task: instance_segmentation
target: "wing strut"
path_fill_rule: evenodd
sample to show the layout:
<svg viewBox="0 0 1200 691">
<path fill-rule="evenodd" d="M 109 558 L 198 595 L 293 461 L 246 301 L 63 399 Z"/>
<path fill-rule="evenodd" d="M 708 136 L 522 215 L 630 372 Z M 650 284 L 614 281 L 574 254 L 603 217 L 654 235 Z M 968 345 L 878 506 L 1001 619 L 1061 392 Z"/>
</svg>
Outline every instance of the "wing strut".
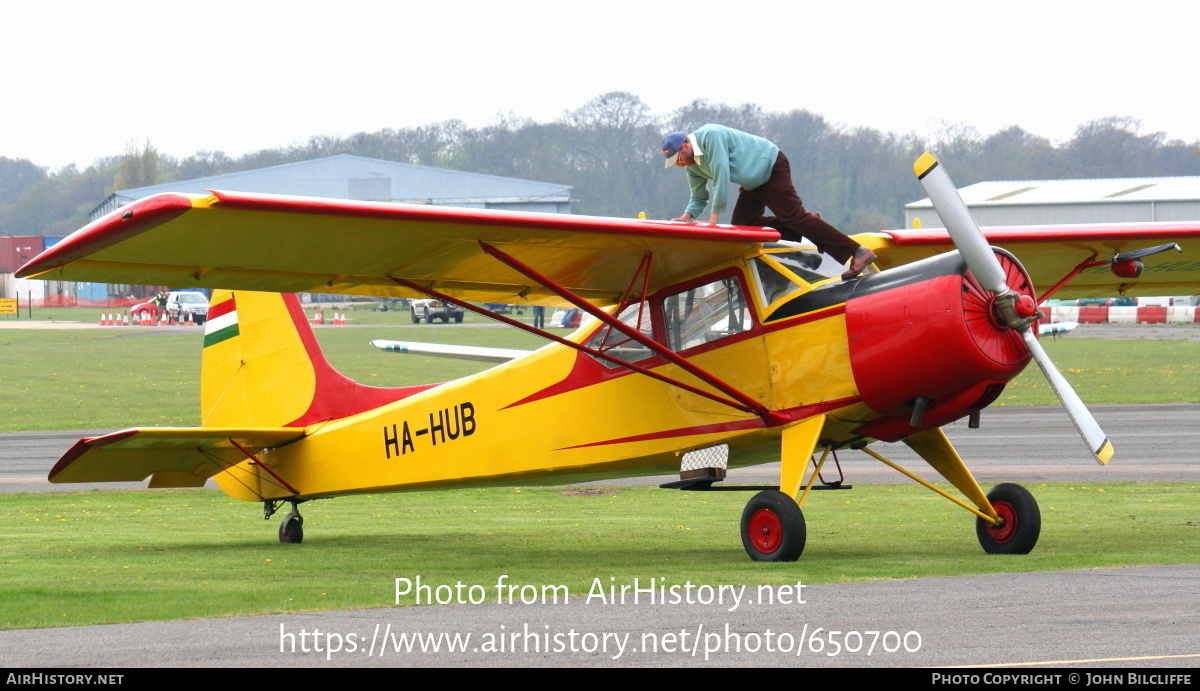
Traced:
<svg viewBox="0 0 1200 691">
<path fill-rule="evenodd" d="M 473 312 L 577 350 L 612 364 L 663 382 L 740 411 L 757 415 L 769 425 L 779 425 L 789 421 L 713 375 L 685 360 L 656 341 L 648 339 L 572 292 L 499 251 L 480 242 L 486 251 L 538 283 L 559 295 L 576 307 L 584 310 L 628 337 L 644 345 L 653 352 L 678 365 L 702 381 L 727 394 L 729 398 L 711 393 L 675 379 L 614 357 L 601 350 L 568 340 L 557 335 L 485 309 L 406 279 L 388 276 L 387 280 L 433 298 L 451 303 Z"/>
<path fill-rule="evenodd" d="M 710 393 L 676 380 L 606 354 L 606 353 L 572 341 L 493 312 L 408 280 L 394 277 L 387 278 L 396 284 L 433 298 L 451 303 L 473 312 L 588 354 L 605 361 L 688 391 L 744 412 L 758 414 L 754 410 L 726 398 Z"/>
<path fill-rule="evenodd" d="M 287 482 L 275 472 L 263 463 L 253 454 L 230 437 L 229 441 L 244 454 L 250 459 L 251 463 L 263 469 L 279 482 L 284 487 L 299 497 L 300 492 Z"/>
<path fill-rule="evenodd" d="M 536 271 L 513 257 L 490 245 L 480 241 L 480 246 L 487 253 L 522 274 L 587 312 L 607 325 L 720 391 L 741 404 L 738 408 L 756 414 L 769 425 L 779 425 L 788 421 L 746 394 L 680 356 L 662 344 L 646 336 Z"/>
</svg>

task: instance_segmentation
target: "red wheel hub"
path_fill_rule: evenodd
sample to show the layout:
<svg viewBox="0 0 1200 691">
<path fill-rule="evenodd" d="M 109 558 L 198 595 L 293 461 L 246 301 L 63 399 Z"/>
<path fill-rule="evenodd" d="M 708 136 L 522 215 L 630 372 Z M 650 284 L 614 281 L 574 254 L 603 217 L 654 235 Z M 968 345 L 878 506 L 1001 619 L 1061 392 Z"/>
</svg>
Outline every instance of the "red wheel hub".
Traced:
<svg viewBox="0 0 1200 691">
<path fill-rule="evenodd" d="M 778 516 L 769 509 L 763 508 L 755 512 L 751 517 L 748 527 L 749 536 L 756 549 L 762 553 L 769 554 L 777 550 L 782 542 L 783 536 L 782 524 Z"/>
<path fill-rule="evenodd" d="M 1015 536 L 1018 525 L 1016 512 L 1011 504 L 1006 501 L 993 501 L 993 507 L 1003 522 L 998 525 L 993 525 L 986 528 L 987 534 L 994 543 L 999 544 L 1007 543 Z"/>
</svg>

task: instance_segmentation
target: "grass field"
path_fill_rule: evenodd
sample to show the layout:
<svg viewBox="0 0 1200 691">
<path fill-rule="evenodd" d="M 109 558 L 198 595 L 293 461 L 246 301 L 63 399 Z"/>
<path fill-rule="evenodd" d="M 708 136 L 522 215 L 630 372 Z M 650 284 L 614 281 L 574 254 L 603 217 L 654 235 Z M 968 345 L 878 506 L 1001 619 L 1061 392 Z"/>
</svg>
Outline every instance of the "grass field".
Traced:
<svg viewBox="0 0 1200 691">
<path fill-rule="evenodd" d="M 259 505 L 232 500 L 215 491 L 100 492 L 0 494 L 0 540 L 5 546 L 0 581 L 0 629 L 391 605 L 395 578 L 420 575 L 428 583 L 492 585 L 504 573 L 512 584 L 565 585 L 571 593 L 585 593 L 592 578 L 663 577 L 670 583 L 740 584 L 843 581 L 1193 562 L 1200 534 L 1196 483 L 1030 486 L 1043 510 L 1043 537 L 1034 553 L 1022 557 L 985 556 L 975 539 L 973 516 L 922 488 L 909 485 L 861 485 L 852 492 L 819 492 L 805 505 L 809 535 L 805 555 L 794 565 L 749 562 L 738 539 L 738 522 L 746 497 L 740 494 L 663 492 L 650 488 L 601 489 L 504 488 L 337 498 L 304 505 L 306 542 L 288 546 L 275 540 L 279 517 L 264 523 Z M 150 328 L 53 331 L 0 330 L 0 431 L 197 425 L 200 331 L 170 334 Z M 1191 341 L 1128 341 L 1065 338 L 1043 341 L 1057 364 L 1088 403 L 1193 403 L 1200 400 L 1200 343 Z M 316 333 L 331 363 L 353 379 L 382 387 L 452 379 L 483 369 L 484 364 L 380 352 L 366 342 L 381 338 L 535 349 L 542 342 L 512 329 L 406 326 L 407 313 L 370 313 L 370 328 L 321 327 Z M 1034 367 L 1008 386 L 998 405 L 1052 405 L 1056 400 Z"/>
<path fill-rule="evenodd" d="M 1043 537 L 1032 555 L 986 556 L 976 541 L 973 516 L 917 486 L 861 486 L 852 491 L 818 493 L 805 505 L 809 544 L 800 562 L 781 564 L 751 563 L 741 546 L 737 528 L 745 497 L 739 493 L 664 492 L 655 488 L 588 489 L 538 488 L 486 489 L 348 497 L 305 504 L 305 541 L 302 545 L 280 544 L 275 537 L 278 520 L 263 522 L 258 504 L 235 501 L 213 491 L 102 492 L 0 495 L 0 540 L 6 546 L 0 576 L 0 628 L 41 627 L 393 605 L 396 579 L 421 576 L 424 583 L 492 586 L 505 573 L 511 585 L 565 586 L 571 594 L 586 594 L 593 579 L 665 578 L 667 584 L 766 584 L 839 582 L 984 573 L 1107 567 L 1195 561 L 1200 530 L 1195 483 L 1155 484 L 1031 484 L 1043 510 Z"/>
<path fill-rule="evenodd" d="M 200 329 L 187 333 L 115 327 L 110 329 L 64 330 L 0 330 L 0 431 L 118 428 L 132 426 L 198 425 Z M 1200 401 L 1200 342 L 1177 340 L 1142 341 L 1064 338 L 1044 340 L 1046 350 L 1088 404 L 1149 403 L 1184 403 Z M 367 344 L 377 338 L 530 349 L 542 346 L 543 340 L 512 328 L 468 328 L 444 326 L 381 324 L 362 328 L 327 327 L 315 329 L 323 349 L 333 365 L 352 379 L 376 386 L 396 386 L 452 380 L 488 367 L 484 364 L 450 359 L 385 353 Z M 1038 369 L 1031 366 L 1009 385 L 995 405 L 1055 405 L 1057 401 Z M 407 319 L 407 313 L 362 312 L 375 318 Z"/>
</svg>

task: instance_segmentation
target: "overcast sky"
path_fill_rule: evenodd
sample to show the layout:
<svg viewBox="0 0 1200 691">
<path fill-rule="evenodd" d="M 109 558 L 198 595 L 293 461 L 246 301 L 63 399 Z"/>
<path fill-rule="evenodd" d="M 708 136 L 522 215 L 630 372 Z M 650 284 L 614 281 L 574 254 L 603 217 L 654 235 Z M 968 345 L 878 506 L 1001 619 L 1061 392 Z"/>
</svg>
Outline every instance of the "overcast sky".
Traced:
<svg viewBox="0 0 1200 691">
<path fill-rule="evenodd" d="M 436 2 L 207 0 L 199 3 L 114 1 L 106 2 L 26 2 L 6 7 L 0 33 L 0 154 L 54 168 L 73 162 L 84 167 L 100 156 L 121 154 L 129 142 L 151 142 L 161 153 L 183 157 L 201 150 L 220 150 L 232 155 L 304 141 L 315 135 L 340 135 L 456 119 L 481 127 L 506 112 L 547 122 L 607 91 L 631 91 L 662 116 L 698 97 L 729 104 L 754 103 L 771 112 L 807 108 L 835 124 L 933 136 L 948 125 L 968 125 L 986 135 L 1013 124 L 1055 141 L 1068 140 L 1079 123 L 1111 115 L 1140 119 L 1143 133 L 1164 131 L 1171 139 L 1200 140 L 1194 52 L 1200 7 L 1176 0 L 1116 4 L 1057 0 L 990 2 L 769 2 L 678 2 L 606 0 L 602 2 Z"/>
</svg>

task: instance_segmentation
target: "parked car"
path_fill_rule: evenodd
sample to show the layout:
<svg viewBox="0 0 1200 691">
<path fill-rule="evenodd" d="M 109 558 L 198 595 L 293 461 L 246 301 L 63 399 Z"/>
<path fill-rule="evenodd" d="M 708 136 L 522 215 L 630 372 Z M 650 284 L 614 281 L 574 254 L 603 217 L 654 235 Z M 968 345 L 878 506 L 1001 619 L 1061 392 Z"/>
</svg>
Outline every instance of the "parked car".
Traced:
<svg viewBox="0 0 1200 691">
<path fill-rule="evenodd" d="M 202 293 L 186 291 L 172 291 L 167 294 L 166 312 L 171 320 L 177 323 L 186 323 L 190 314 L 192 322 L 199 325 L 205 323 L 209 306 L 208 298 Z M 155 301 L 152 299 L 146 302 L 135 305 L 130 310 L 132 316 L 140 319 L 147 314 L 153 319 L 158 320 L 158 311 Z"/>
<path fill-rule="evenodd" d="M 463 322 L 464 311 L 462 307 L 434 299 L 415 299 L 410 302 L 410 314 L 412 323 L 419 323 L 423 320 L 427 323 L 433 323 L 436 319 L 448 324 L 452 318 L 455 323 Z"/>
</svg>

